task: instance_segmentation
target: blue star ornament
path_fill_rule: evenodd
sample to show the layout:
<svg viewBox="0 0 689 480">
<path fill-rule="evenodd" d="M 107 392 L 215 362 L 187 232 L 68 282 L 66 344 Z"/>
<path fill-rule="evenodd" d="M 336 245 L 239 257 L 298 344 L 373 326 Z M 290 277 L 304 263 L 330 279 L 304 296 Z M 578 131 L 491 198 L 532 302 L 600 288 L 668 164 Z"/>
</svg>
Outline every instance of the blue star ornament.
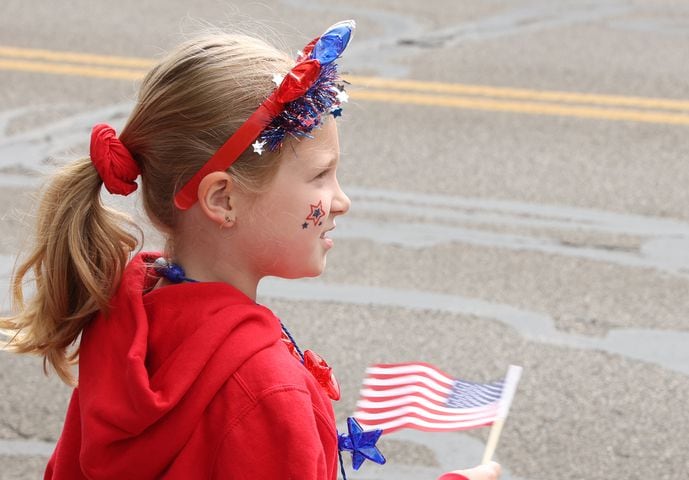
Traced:
<svg viewBox="0 0 689 480">
<path fill-rule="evenodd" d="M 344 434 L 340 434 L 338 438 L 338 448 L 342 451 L 344 450 L 352 452 L 352 460 L 354 470 L 358 470 L 364 461 L 367 459 L 379 464 L 383 464 L 387 461 L 375 445 L 383 431 L 379 430 L 364 431 L 355 418 L 349 417 L 347 420 L 349 435 Z"/>
</svg>

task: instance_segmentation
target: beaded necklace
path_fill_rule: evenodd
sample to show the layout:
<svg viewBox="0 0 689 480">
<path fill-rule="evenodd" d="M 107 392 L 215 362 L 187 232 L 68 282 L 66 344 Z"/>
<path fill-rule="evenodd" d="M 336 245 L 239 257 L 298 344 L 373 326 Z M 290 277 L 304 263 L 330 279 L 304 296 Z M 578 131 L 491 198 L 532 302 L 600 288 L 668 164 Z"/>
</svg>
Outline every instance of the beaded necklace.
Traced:
<svg viewBox="0 0 689 480">
<path fill-rule="evenodd" d="M 338 434 L 338 456 L 340 469 L 343 480 L 347 480 L 342 455 L 343 450 L 352 452 L 353 467 L 356 471 L 366 459 L 383 465 L 386 460 L 375 445 L 383 430 L 364 431 L 354 417 L 348 417 L 347 422 L 349 434 Z M 281 319 L 282 340 L 292 354 L 315 378 L 328 397 L 335 401 L 340 400 L 340 388 L 330 366 L 319 356 L 310 350 L 302 351 Z M 160 256 L 153 262 L 153 268 L 156 274 L 175 284 L 184 282 L 199 283 L 199 281 L 187 277 L 182 267 Z"/>
</svg>

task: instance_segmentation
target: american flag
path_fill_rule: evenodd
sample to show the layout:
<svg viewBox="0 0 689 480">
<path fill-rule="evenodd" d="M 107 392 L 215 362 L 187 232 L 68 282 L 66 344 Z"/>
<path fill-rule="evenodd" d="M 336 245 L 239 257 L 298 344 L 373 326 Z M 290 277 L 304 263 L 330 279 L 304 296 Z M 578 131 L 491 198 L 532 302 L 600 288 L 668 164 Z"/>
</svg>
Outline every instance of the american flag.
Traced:
<svg viewBox="0 0 689 480">
<path fill-rule="evenodd" d="M 506 388 L 506 379 L 488 383 L 476 383 L 453 378 L 434 366 L 424 363 L 375 364 L 367 369 L 359 402 L 354 416 L 362 426 L 383 430 L 383 433 L 390 433 L 398 429 L 407 428 L 429 431 L 442 431 L 470 429 L 490 425 L 502 414 L 506 415 L 507 402 L 511 402 L 511 395 L 505 395 L 506 390 L 514 391 L 517 384 L 510 380 L 514 388 Z M 510 373 L 517 369 L 521 367 L 510 367 Z M 510 379 L 515 377 L 508 373 Z"/>
</svg>

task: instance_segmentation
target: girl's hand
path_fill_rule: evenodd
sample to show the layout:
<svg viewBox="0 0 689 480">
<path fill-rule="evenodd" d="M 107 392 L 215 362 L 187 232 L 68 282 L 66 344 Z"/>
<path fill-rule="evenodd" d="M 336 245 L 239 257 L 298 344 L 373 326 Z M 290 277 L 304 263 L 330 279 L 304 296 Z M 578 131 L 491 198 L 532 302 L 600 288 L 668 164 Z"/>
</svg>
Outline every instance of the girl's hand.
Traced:
<svg viewBox="0 0 689 480">
<path fill-rule="evenodd" d="M 495 462 L 491 462 L 488 464 L 478 466 L 470 469 L 462 470 L 458 470 L 446 473 L 439 477 L 437 480 L 498 480 L 501 473 L 501 468 L 499 464 Z"/>
</svg>

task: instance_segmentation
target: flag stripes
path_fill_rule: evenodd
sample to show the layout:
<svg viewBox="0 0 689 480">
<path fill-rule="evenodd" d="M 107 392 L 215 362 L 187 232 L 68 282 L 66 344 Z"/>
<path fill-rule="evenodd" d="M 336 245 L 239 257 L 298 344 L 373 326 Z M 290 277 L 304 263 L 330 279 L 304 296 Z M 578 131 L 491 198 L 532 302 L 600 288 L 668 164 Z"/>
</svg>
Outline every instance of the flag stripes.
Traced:
<svg viewBox="0 0 689 480">
<path fill-rule="evenodd" d="M 408 363 L 406 364 L 374 365 L 365 370 L 369 377 L 374 378 L 381 376 L 386 377 L 392 375 L 400 375 L 411 374 L 422 375 L 436 380 L 449 386 L 453 385 L 454 379 L 432 365 L 423 363 Z"/>
<path fill-rule="evenodd" d="M 403 428 L 411 428 L 429 431 L 442 431 L 468 429 L 492 424 L 498 414 L 500 399 L 504 383 L 503 381 L 484 384 L 469 382 L 452 378 L 437 368 L 425 363 L 408 363 L 404 364 L 375 365 L 367 369 L 355 417 L 362 426 L 380 429 L 387 433 Z"/>
</svg>

